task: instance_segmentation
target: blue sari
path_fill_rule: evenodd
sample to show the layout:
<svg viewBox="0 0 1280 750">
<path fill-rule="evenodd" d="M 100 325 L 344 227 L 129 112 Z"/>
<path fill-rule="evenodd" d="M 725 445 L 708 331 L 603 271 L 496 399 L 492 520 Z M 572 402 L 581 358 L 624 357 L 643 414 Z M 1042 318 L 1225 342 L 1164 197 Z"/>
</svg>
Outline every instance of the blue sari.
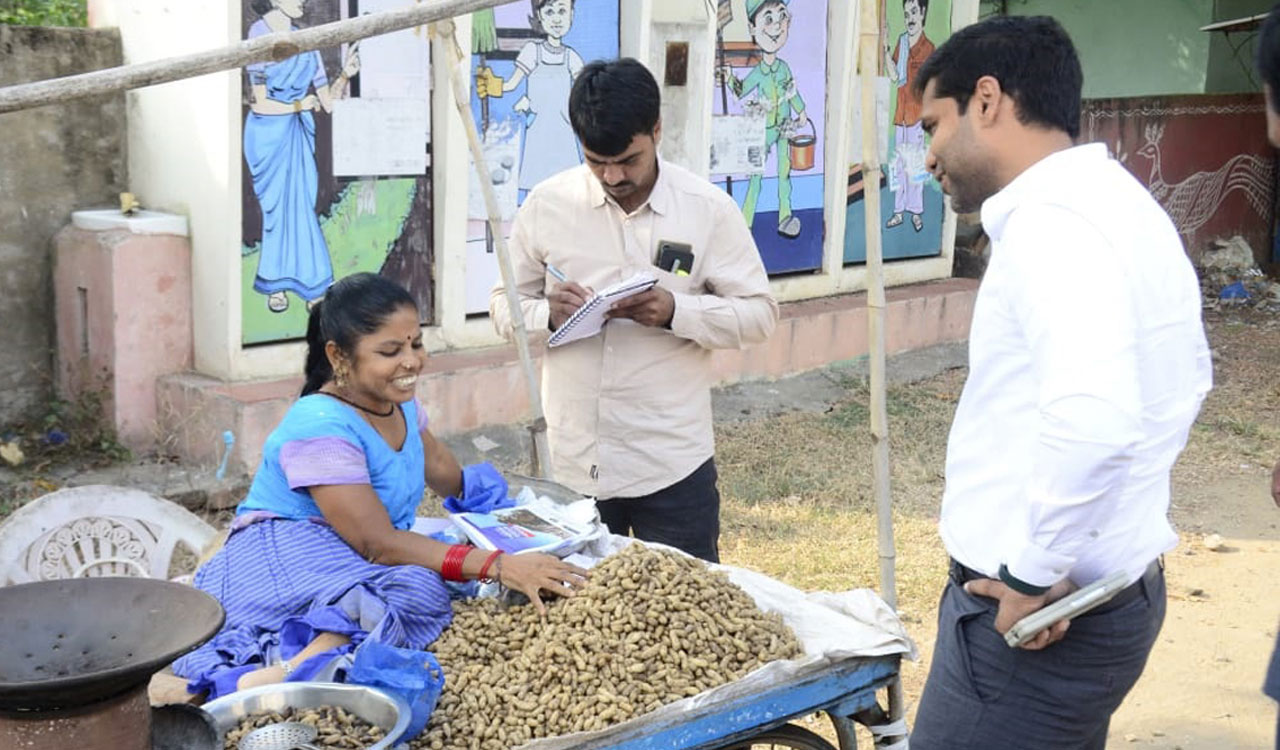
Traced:
<svg viewBox="0 0 1280 750">
<path fill-rule="evenodd" d="M 347 636 L 351 642 L 308 658 L 287 677 L 287 681 L 343 680 L 344 659 L 368 639 L 399 648 L 425 650 L 452 621 L 450 594 L 438 572 L 416 565 L 385 566 L 365 560 L 326 522 L 306 487 L 294 487 L 281 454 L 292 441 L 342 440 L 365 454 L 366 478 L 332 476 L 320 483 L 369 483 L 381 499 L 395 528 L 410 529 L 425 488 L 425 455 L 417 402 L 401 404 L 408 433 L 399 451 L 392 447 L 352 408 L 325 395 L 314 394 L 300 398 L 268 438 L 251 489 L 238 510 L 225 546 L 196 572 L 194 585 L 218 599 L 227 614 L 223 629 L 211 639 L 173 664 L 173 673 L 188 680 L 191 693 L 207 692 L 210 700 L 234 691 L 244 673 L 293 657 L 322 632 Z"/>
<path fill-rule="evenodd" d="M 315 157 L 315 123 L 311 110 L 274 116 L 249 112 L 244 127 L 244 153 L 263 218 L 263 235 L 254 289 L 262 294 L 290 291 L 307 301 L 320 298 L 334 279 L 329 251 L 317 218 L 318 172 Z M 270 99 L 288 104 L 303 99 L 313 87 L 318 88 L 328 84 L 318 51 L 299 54 L 280 62 L 254 64 L 247 68 L 251 84 L 264 84 Z M 265 22 L 259 19 L 249 30 L 248 39 L 271 32 Z"/>
</svg>

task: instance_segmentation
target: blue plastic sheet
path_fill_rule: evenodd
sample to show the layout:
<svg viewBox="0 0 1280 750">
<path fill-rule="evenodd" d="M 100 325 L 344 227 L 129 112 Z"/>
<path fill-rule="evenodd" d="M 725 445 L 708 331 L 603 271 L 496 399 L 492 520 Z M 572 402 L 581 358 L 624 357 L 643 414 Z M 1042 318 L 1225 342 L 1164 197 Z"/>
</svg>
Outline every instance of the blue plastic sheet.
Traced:
<svg viewBox="0 0 1280 750">
<path fill-rule="evenodd" d="M 1223 288 L 1220 294 L 1220 299 L 1247 299 L 1251 296 L 1243 283 L 1238 281 Z"/>
<path fill-rule="evenodd" d="M 353 663 L 346 675 L 346 682 L 374 687 L 398 696 L 407 702 L 412 710 L 412 717 L 404 735 L 394 741 L 406 741 L 418 735 L 425 728 L 442 692 L 445 682 L 444 673 L 434 655 L 428 652 L 400 648 L 373 641 L 366 641 L 356 651 Z"/>
</svg>

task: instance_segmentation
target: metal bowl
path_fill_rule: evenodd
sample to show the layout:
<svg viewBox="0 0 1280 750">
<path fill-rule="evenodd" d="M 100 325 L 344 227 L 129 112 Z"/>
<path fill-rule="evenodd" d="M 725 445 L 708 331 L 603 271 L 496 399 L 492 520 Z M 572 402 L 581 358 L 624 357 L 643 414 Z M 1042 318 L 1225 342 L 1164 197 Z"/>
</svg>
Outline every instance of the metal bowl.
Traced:
<svg viewBox="0 0 1280 750">
<path fill-rule="evenodd" d="M 212 716 L 217 729 L 219 742 L 248 715 L 266 711 L 282 711 L 287 708 L 301 709 L 328 706 L 339 707 L 385 730 L 386 738 L 365 750 L 389 750 L 399 742 L 411 719 L 411 708 L 401 699 L 372 687 L 335 683 L 307 682 L 288 682 L 251 688 L 224 696 L 204 705 L 204 710 Z"/>
</svg>

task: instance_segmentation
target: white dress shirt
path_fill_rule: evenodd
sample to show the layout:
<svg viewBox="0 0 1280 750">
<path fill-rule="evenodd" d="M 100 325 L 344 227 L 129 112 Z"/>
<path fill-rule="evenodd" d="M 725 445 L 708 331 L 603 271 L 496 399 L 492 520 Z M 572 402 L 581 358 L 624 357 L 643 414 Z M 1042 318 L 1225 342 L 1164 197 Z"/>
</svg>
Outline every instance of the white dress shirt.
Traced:
<svg viewBox="0 0 1280 750">
<path fill-rule="evenodd" d="M 1036 586 L 1048 586 L 1067 576 L 1082 586 L 1122 569 L 1135 581 L 1154 558 L 1175 546 L 1178 539 L 1167 518 L 1171 470 L 1212 381 L 1211 362 L 1202 324 L 1199 284 L 1172 222 L 1143 186 L 1098 143 L 1061 150 L 1033 165 L 981 206 L 982 223 L 992 242 L 991 259 L 977 296 L 969 344 L 969 373 L 949 436 L 941 530 L 948 552 L 963 565 L 995 578 L 1002 563 L 1013 577 Z"/>
<path fill-rule="evenodd" d="M 585 164 L 539 183 L 518 211 L 511 233 L 511 254 L 525 326 L 530 332 L 547 331 L 549 315 L 547 294 L 557 282 L 546 269 L 552 264 L 580 285 L 598 290 L 646 269 L 659 277 L 659 285 L 674 294 L 675 310 L 669 329 L 642 326 L 625 318 L 610 321 L 599 335 L 547 350 L 544 356 L 541 389 L 546 412 L 551 460 L 556 480 L 582 493 L 605 499 L 639 497 L 664 489 L 688 476 L 714 454 L 711 402 L 711 349 L 739 348 L 764 342 L 776 326 L 778 312 L 761 258 L 743 216 L 733 199 L 706 180 L 674 164 L 660 161 L 658 178 L 647 201 L 629 214 L 607 195 Z M 692 268 L 678 276 L 655 266 L 660 241 L 688 244 L 694 256 Z M 497 332 L 509 339 L 514 329 L 500 279 L 491 292 L 490 313 Z"/>
</svg>

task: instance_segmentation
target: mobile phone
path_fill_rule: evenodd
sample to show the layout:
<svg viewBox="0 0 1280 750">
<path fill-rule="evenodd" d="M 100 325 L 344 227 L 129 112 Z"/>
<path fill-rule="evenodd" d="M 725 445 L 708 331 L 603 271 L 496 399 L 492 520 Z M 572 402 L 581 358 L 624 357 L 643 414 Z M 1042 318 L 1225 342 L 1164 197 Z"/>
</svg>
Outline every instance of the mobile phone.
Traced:
<svg viewBox="0 0 1280 750">
<path fill-rule="evenodd" d="M 694 255 L 690 244 L 661 240 L 658 245 L 658 254 L 657 267 L 676 275 L 688 276 L 691 272 L 694 260 Z"/>
<path fill-rule="evenodd" d="M 1017 621 L 1003 636 L 1010 647 L 1018 647 L 1029 641 L 1045 629 L 1064 619 L 1070 620 L 1108 601 L 1129 585 L 1128 575 L 1124 571 L 1114 573 L 1083 588 L 1079 589 L 1049 605 Z"/>
</svg>

